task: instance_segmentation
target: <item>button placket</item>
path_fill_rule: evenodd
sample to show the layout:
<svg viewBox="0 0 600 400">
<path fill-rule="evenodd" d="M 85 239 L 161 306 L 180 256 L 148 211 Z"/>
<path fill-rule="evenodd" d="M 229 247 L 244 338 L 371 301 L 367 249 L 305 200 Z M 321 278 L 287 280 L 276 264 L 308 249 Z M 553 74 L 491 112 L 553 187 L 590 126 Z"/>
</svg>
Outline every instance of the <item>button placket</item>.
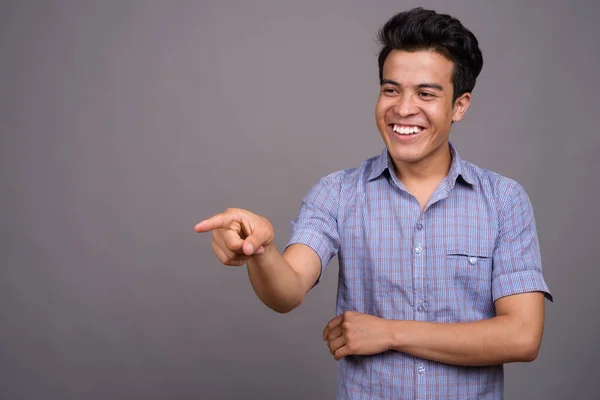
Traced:
<svg viewBox="0 0 600 400">
<path fill-rule="evenodd" d="M 426 252 L 424 240 L 424 215 L 422 212 L 413 224 L 413 259 L 414 299 L 413 307 L 415 320 L 420 321 L 426 321 L 426 316 L 425 295 L 426 289 Z"/>
</svg>

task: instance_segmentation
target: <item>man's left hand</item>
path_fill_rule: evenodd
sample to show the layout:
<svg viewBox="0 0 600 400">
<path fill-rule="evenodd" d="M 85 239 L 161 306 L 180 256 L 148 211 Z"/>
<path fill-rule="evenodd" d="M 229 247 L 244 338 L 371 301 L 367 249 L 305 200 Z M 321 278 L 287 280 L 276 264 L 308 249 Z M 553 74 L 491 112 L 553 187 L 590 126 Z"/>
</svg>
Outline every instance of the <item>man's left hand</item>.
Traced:
<svg viewBox="0 0 600 400">
<path fill-rule="evenodd" d="M 323 339 L 327 341 L 331 353 L 337 361 L 348 355 L 371 355 L 380 353 L 389 349 L 392 342 L 388 321 L 382 318 L 366 314 L 351 311 L 347 311 L 329 321 L 323 332 Z"/>
</svg>

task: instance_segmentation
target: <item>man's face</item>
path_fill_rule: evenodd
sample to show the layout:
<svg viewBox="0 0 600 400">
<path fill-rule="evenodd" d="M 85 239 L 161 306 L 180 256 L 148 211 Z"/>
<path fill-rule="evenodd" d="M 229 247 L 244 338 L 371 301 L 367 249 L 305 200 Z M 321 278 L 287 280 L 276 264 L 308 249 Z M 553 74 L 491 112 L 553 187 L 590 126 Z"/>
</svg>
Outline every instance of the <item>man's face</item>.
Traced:
<svg viewBox="0 0 600 400">
<path fill-rule="evenodd" d="M 447 144 L 452 121 L 460 121 L 470 102 L 470 93 L 465 93 L 453 103 L 453 85 L 452 80 L 453 62 L 436 52 L 427 50 L 412 52 L 392 50 L 383 64 L 383 77 L 376 109 L 376 120 L 379 131 L 396 166 L 403 165 L 429 164 L 428 160 L 435 160 L 436 156 L 447 150 Z"/>
</svg>

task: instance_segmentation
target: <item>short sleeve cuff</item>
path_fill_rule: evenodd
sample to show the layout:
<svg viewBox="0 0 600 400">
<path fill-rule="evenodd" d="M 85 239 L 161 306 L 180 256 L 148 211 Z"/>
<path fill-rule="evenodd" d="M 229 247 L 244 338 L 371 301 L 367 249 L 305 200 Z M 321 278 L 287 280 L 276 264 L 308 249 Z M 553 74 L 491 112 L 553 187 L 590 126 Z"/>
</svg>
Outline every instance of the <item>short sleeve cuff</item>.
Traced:
<svg viewBox="0 0 600 400">
<path fill-rule="evenodd" d="M 500 298 L 511 295 L 530 292 L 534 292 L 538 291 L 543 293 L 548 300 L 553 301 L 553 297 L 548 288 L 543 278 L 542 274 L 538 271 L 522 271 L 501 275 L 492 280 L 492 293 L 494 302 Z"/>
<path fill-rule="evenodd" d="M 330 241 L 324 234 L 313 230 L 303 229 L 292 233 L 287 245 L 286 248 L 293 244 L 303 244 L 313 249 L 319 257 L 321 261 L 321 274 L 335 253 L 335 249 L 330 248 L 328 244 Z"/>
</svg>

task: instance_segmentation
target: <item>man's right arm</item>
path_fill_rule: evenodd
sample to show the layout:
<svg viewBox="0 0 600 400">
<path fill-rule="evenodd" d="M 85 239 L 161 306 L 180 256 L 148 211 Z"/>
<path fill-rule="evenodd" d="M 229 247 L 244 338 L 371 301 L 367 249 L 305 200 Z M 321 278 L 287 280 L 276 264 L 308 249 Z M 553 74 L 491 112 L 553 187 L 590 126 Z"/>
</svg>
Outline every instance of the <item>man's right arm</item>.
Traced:
<svg viewBox="0 0 600 400">
<path fill-rule="evenodd" d="M 286 313 L 299 306 L 308 292 L 314 285 L 320 275 L 321 267 L 321 260 L 313 249 L 303 244 L 292 244 L 281 255 L 273 245 L 265 247 L 263 255 L 256 255 L 251 257 L 248 262 L 248 274 L 255 292 L 261 301 L 276 312 Z"/>
</svg>

